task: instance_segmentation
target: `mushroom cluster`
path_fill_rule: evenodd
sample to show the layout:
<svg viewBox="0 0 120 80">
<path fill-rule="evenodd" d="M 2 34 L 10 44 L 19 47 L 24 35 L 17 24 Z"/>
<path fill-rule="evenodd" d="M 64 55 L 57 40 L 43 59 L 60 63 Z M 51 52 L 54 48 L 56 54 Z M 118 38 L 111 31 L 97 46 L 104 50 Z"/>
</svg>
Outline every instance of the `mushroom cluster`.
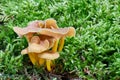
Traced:
<svg viewBox="0 0 120 80">
<path fill-rule="evenodd" d="M 70 37 L 75 36 L 75 29 L 73 27 L 59 28 L 56 22 L 56 20 L 52 19 L 48 19 L 43 21 L 41 20 L 36 20 L 29 23 L 28 22 L 28 26 L 24 28 L 16 27 L 13 28 L 13 29 L 20 37 L 25 36 L 28 42 L 28 47 L 21 51 L 21 54 L 28 54 L 30 59 L 33 64 L 33 65 L 42 66 L 40 65 L 45 65 L 48 71 L 50 71 L 53 69 L 51 68 L 53 63 L 52 62 L 53 60 L 58 58 L 60 56 L 59 53 L 62 49 L 64 45 L 64 41 L 65 37 L 69 36 Z"/>
</svg>

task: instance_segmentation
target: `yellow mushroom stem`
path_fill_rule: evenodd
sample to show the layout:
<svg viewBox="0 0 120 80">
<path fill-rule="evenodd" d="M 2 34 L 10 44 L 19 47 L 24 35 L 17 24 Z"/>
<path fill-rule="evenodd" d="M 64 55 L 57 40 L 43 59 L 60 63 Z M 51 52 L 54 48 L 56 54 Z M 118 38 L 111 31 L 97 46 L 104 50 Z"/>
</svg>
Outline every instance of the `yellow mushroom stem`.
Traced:
<svg viewBox="0 0 120 80">
<path fill-rule="evenodd" d="M 39 65 L 44 65 L 45 59 L 39 58 Z"/>
<path fill-rule="evenodd" d="M 59 40 L 56 40 L 52 49 L 53 52 L 56 52 L 57 51 L 58 45 Z"/>
<path fill-rule="evenodd" d="M 30 53 L 28 54 L 30 59 L 33 64 L 34 65 L 38 65 L 38 61 L 37 63 L 38 59 L 37 54 L 33 53 Z"/>
<path fill-rule="evenodd" d="M 58 51 L 62 51 L 64 44 L 64 38 L 63 36 L 60 40 L 59 46 L 60 45 L 58 49 Z"/>
<path fill-rule="evenodd" d="M 52 71 L 51 66 L 51 60 L 48 60 L 47 58 L 46 63 L 47 69 L 50 73 L 51 69 Z"/>
<path fill-rule="evenodd" d="M 54 65 L 51 60 L 46 60 L 47 71 L 48 70 L 50 72 L 52 70 L 51 67 L 52 66 Z M 58 44 L 59 40 L 56 40 L 52 49 L 53 52 L 56 52 L 58 47 Z"/>
</svg>

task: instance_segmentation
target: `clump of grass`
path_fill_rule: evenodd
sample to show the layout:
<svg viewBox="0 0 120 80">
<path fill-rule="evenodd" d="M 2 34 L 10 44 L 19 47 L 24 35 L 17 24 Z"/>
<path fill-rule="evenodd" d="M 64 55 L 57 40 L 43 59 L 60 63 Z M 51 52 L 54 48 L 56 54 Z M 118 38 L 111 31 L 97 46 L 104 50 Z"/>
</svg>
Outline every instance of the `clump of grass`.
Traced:
<svg viewBox="0 0 120 80">
<path fill-rule="evenodd" d="M 84 79 L 99 79 L 108 80 L 106 79 L 115 80 L 119 80 L 120 70 L 119 62 L 120 56 L 120 24 L 119 20 L 120 12 L 119 6 L 120 2 L 119 0 L 110 1 L 110 0 L 97 1 L 71 0 L 54 0 L 50 1 L 42 0 L 36 0 L 34 1 L 30 0 L 25 1 L 21 0 L 17 1 L 13 1 L 1 0 L 0 2 L 1 4 L 0 9 L 6 16 L 10 16 L 9 19 L 5 23 L 0 26 L 0 50 L 1 48 L 0 57 L 0 73 L 4 74 L 5 73 L 9 75 L 12 74 L 22 75 L 21 76 L 21 79 L 25 79 L 26 74 L 25 76 L 21 74 L 25 74 L 25 72 L 20 72 L 20 70 L 24 70 L 24 64 L 28 65 L 28 67 L 25 66 L 28 72 L 28 74 L 33 74 L 40 76 L 41 76 L 40 73 L 45 73 L 39 69 L 37 69 L 28 63 L 26 63 L 26 60 L 30 60 L 20 55 L 20 51 L 27 45 L 25 38 L 19 39 L 17 36 L 13 31 L 12 28 L 14 26 L 26 26 L 26 25 L 29 21 L 36 20 L 36 19 L 43 20 L 51 17 L 57 20 L 58 24 L 60 27 L 65 26 L 74 26 L 76 29 L 77 33 L 75 38 L 67 38 L 63 52 L 61 52 L 61 57 L 56 61 L 57 65 L 62 67 L 57 67 L 54 72 L 57 74 L 63 74 L 66 72 L 70 73 L 73 72 L 77 74 L 80 77 Z M 31 75 L 28 76 L 29 79 Z M 7 26 L 8 27 L 3 27 L 3 26 Z M 24 44 L 25 46 L 22 45 Z"/>
</svg>

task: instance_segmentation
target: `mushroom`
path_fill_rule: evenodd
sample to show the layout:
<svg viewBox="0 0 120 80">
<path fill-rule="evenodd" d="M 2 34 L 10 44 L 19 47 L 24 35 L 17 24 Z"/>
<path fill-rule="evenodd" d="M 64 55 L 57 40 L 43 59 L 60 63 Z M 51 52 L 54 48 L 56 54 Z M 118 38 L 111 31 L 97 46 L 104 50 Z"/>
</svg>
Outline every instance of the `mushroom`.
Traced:
<svg viewBox="0 0 120 80">
<path fill-rule="evenodd" d="M 59 53 L 58 52 L 46 51 L 47 52 L 43 52 L 43 53 L 38 55 L 38 57 L 46 60 L 46 64 L 48 72 L 49 71 L 51 71 L 51 64 L 52 64 L 51 60 L 57 59 L 59 57 Z"/>
<path fill-rule="evenodd" d="M 43 65 L 45 61 L 46 62 L 46 66 L 48 71 L 49 71 L 53 70 L 51 68 L 52 60 L 57 59 L 59 57 L 59 53 L 58 52 L 62 51 L 64 45 L 64 41 L 65 37 L 69 36 L 70 37 L 76 36 L 75 35 L 75 29 L 73 27 L 59 28 L 56 22 L 56 20 L 55 20 L 51 18 L 52 19 L 48 19 L 44 21 L 40 20 L 36 20 L 29 23 L 27 27 L 24 28 L 16 27 L 13 28 L 16 33 L 20 36 L 25 36 L 28 42 L 28 47 L 21 51 L 21 54 L 28 54 L 32 63 L 35 65 L 37 64 L 38 65 Z"/>
<path fill-rule="evenodd" d="M 39 60 L 40 65 L 42 65 L 43 62 L 43 60 L 41 60 L 41 57 L 40 60 L 39 59 L 37 59 L 36 55 L 37 56 L 37 54 L 41 53 L 53 47 L 53 44 L 54 44 L 54 38 L 48 37 L 48 36 L 45 36 L 43 37 L 40 35 L 40 36 L 34 36 L 31 38 L 31 41 L 29 43 L 28 47 L 21 51 L 21 54 L 28 54 L 32 62 L 35 65 L 35 64 L 38 64 L 38 60 Z M 37 60 L 34 60 L 33 58 L 36 58 Z M 35 53 L 33 54 L 33 53 Z M 34 55 L 34 54 L 36 54 Z"/>
<path fill-rule="evenodd" d="M 52 42 L 54 41 L 50 42 L 49 39 L 41 40 L 40 39 L 38 36 L 34 36 L 30 39 L 32 40 L 30 41 L 27 48 L 20 53 L 22 54 L 31 53 L 32 52 L 36 53 L 40 53 L 49 49 L 52 47 L 54 42 Z M 25 52 L 26 51 L 28 52 Z"/>
<path fill-rule="evenodd" d="M 53 28 L 57 29 L 58 27 L 56 23 L 56 20 L 55 20 L 51 18 L 52 19 L 49 19 L 45 20 L 45 28 L 48 28 L 53 29 Z"/>
<path fill-rule="evenodd" d="M 72 27 L 61 28 L 55 29 L 42 28 L 38 28 L 32 27 L 34 28 L 29 27 L 31 28 L 28 27 L 24 28 L 15 27 L 13 28 L 16 33 L 20 35 L 25 35 L 29 33 L 37 33 L 39 35 L 45 35 L 53 37 L 57 39 L 61 38 L 62 37 L 71 36 L 69 37 L 75 36 L 75 29 Z"/>
</svg>

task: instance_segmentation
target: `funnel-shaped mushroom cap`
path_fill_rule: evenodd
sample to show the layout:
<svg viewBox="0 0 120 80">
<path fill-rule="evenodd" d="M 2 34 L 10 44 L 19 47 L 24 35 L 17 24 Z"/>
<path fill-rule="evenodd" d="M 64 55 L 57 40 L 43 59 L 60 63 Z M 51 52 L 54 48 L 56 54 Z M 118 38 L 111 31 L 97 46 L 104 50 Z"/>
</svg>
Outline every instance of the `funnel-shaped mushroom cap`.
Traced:
<svg viewBox="0 0 120 80">
<path fill-rule="evenodd" d="M 73 27 L 59 28 L 58 27 L 56 23 L 56 20 L 52 19 L 48 19 L 44 21 L 37 20 L 30 22 L 27 27 L 24 28 L 16 27 L 13 28 L 16 33 L 21 36 L 26 35 L 27 37 L 28 35 L 30 39 L 30 35 L 27 34 L 33 33 L 31 34 L 36 33 L 37 33 L 41 35 L 41 34 L 44 35 L 51 36 L 55 38 L 59 38 L 63 37 L 70 36 L 70 37 L 75 35 L 75 29 Z"/>
<path fill-rule="evenodd" d="M 43 29 L 37 33 L 41 34 L 54 37 L 57 38 L 66 37 L 67 36 L 71 36 L 69 37 L 75 36 L 75 29 L 72 27 L 67 27 L 65 28 L 52 29 Z"/>
<path fill-rule="evenodd" d="M 37 36 L 33 36 L 30 43 L 29 42 L 28 51 L 31 52 L 40 53 L 48 49 L 49 47 L 49 41 L 47 40 L 39 40 L 41 39 Z"/>
<path fill-rule="evenodd" d="M 44 21 L 38 20 L 33 21 L 29 22 L 27 27 L 33 27 L 40 28 L 38 27 L 42 28 L 44 25 Z"/>
<path fill-rule="evenodd" d="M 29 22 L 27 27 L 23 28 L 15 27 L 13 27 L 13 30 L 20 36 L 27 35 L 28 33 L 32 33 L 32 34 L 40 30 L 38 29 L 41 28 L 44 26 L 44 22 L 39 20 L 37 20 Z"/>
<path fill-rule="evenodd" d="M 56 23 L 56 20 L 52 19 L 48 19 L 44 21 L 38 20 L 33 21 L 29 23 L 27 27 L 24 28 L 16 27 L 13 28 L 16 33 L 20 36 L 27 35 L 25 36 L 30 36 L 26 34 L 33 33 L 31 34 L 36 33 L 44 35 L 51 36 L 57 38 L 59 38 L 68 36 L 72 37 L 70 36 L 75 36 L 75 29 L 73 27 L 59 28 L 58 27 Z"/>
<path fill-rule="evenodd" d="M 54 38 L 49 37 L 45 36 L 41 37 L 43 36 L 34 36 L 31 38 L 31 42 L 30 40 L 28 48 L 25 49 L 21 51 L 21 54 L 25 54 L 33 52 L 36 53 L 40 53 L 49 49 L 52 47 L 53 47 L 55 39 L 54 41 Z"/>
<path fill-rule="evenodd" d="M 60 56 L 58 52 L 47 51 L 45 52 L 44 52 L 38 55 L 39 57 L 45 59 L 52 60 L 56 59 Z"/>
<path fill-rule="evenodd" d="M 56 21 L 57 20 L 55 20 L 51 18 L 52 19 L 49 19 L 45 20 L 45 28 L 58 28 Z"/>
<path fill-rule="evenodd" d="M 52 29 L 41 28 L 29 27 L 24 28 L 14 27 L 14 31 L 19 35 L 24 35 L 30 33 L 36 33 L 49 36 L 56 37 L 54 38 L 59 38 L 69 36 L 74 36 L 75 34 L 75 29 L 72 27 L 70 27 L 66 28 L 68 27 L 64 28 Z"/>
<path fill-rule="evenodd" d="M 66 35 L 67 36 L 71 37 L 75 36 L 76 33 L 75 28 L 71 27 L 69 27 L 69 29 Z"/>
<path fill-rule="evenodd" d="M 44 40 L 46 41 L 41 41 L 41 43 L 39 44 L 33 43 L 29 43 L 29 46 L 25 49 L 21 51 L 21 54 L 25 54 L 33 52 L 36 53 L 40 53 L 49 49 L 49 44 L 48 40 Z"/>
<path fill-rule="evenodd" d="M 28 47 L 28 51 L 31 52 L 40 53 L 48 49 L 49 49 L 49 44 L 48 40 L 44 40 L 46 41 L 41 41 L 41 43 L 39 44 L 34 43 L 30 43 Z"/>
</svg>

